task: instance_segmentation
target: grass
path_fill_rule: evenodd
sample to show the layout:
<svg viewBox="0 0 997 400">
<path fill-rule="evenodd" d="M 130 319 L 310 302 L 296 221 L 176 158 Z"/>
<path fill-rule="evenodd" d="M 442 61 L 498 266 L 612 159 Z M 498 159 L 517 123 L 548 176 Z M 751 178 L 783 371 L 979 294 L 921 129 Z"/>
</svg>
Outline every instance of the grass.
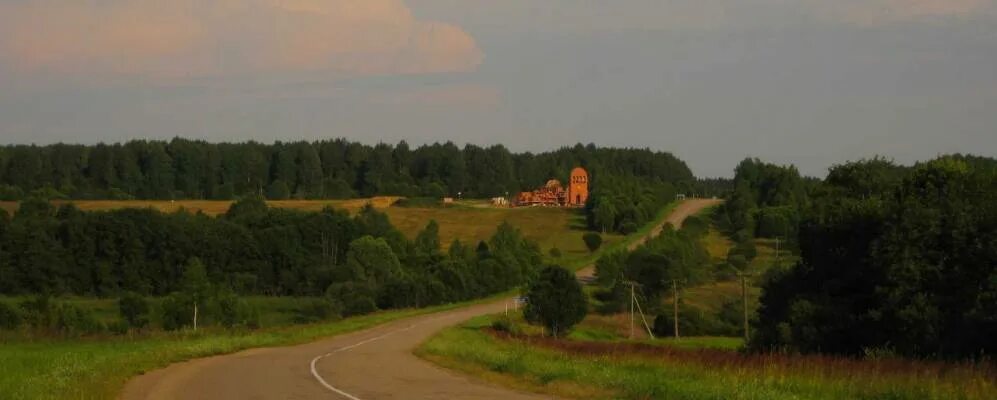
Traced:
<svg viewBox="0 0 997 400">
<path fill-rule="evenodd" d="M 330 322 L 249 331 L 243 330 L 203 329 L 195 333 L 188 331 L 169 333 L 162 332 L 128 337 L 98 338 L 67 340 L 45 339 L 0 342 L 0 399 L 114 399 L 128 379 L 139 374 L 164 367 L 175 362 L 214 355 L 231 353 L 250 348 L 292 345 L 367 328 L 399 319 L 457 308 L 510 295 L 505 293 L 473 302 L 418 309 L 388 311 Z"/>
<path fill-rule="evenodd" d="M 420 356 L 445 367 L 474 375 L 493 382 L 525 390 L 570 398 L 667 399 L 989 399 L 997 397 L 997 370 L 990 364 L 972 365 L 896 360 L 861 360 L 830 357 L 771 354 L 751 355 L 723 349 L 734 345 L 733 339 L 679 339 L 681 344 L 664 341 L 654 346 L 641 343 L 557 341 L 545 339 L 507 337 L 489 332 L 490 317 L 481 317 L 444 331 L 423 344 L 416 352 Z"/>
</svg>

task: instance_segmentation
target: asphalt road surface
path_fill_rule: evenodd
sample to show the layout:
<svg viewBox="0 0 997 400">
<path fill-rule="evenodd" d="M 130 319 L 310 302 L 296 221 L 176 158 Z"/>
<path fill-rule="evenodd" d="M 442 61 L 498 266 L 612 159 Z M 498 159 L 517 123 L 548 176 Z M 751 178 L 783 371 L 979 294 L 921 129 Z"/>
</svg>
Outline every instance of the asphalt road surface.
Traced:
<svg viewBox="0 0 997 400">
<path fill-rule="evenodd" d="M 414 356 L 412 350 L 439 331 L 475 316 L 503 311 L 508 301 L 501 301 L 400 320 L 364 330 L 297 346 L 257 349 L 183 362 L 136 377 L 127 384 L 121 396 L 123 400 L 182 399 L 242 400 L 259 399 L 343 399 L 356 400 L 391 399 L 546 399 L 551 397 L 515 391 L 486 383 L 435 366 Z M 717 204 L 718 200 L 692 199 L 680 204 L 664 222 L 678 226 L 687 217 L 706 207 Z M 591 277 L 595 269 L 591 266 L 578 271 L 579 278 Z M 651 235 L 659 234 L 662 227 L 656 227 Z"/>
</svg>

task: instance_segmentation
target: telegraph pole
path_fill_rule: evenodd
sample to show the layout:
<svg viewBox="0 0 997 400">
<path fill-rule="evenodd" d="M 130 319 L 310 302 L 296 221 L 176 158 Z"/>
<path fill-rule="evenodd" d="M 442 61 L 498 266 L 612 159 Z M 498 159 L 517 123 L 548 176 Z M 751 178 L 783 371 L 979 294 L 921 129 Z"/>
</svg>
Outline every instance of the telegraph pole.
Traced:
<svg viewBox="0 0 997 400">
<path fill-rule="evenodd" d="M 743 315 L 744 333 L 745 345 L 750 338 L 749 326 L 748 313 L 748 302 L 746 286 L 746 277 L 744 273 L 740 273 L 741 281 L 742 294 L 743 306 Z"/>
<path fill-rule="evenodd" d="M 630 339 L 634 339 L 634 330 L 635 318 L 634 314 L 635 304 L 635 292 L 634 285 L 631 281 L 630 285 L 631 287 L 631 298 L 630 321 Z"/>
<path fill-rule="evenodd" d="M 780 266 L 779 258 L 780 252 L 780 241 L 778 237 L 776 237 L 775 261 L 776 267 Z"/>
<path fill-rule="evenodd" d="M 677 281 L 673 279 L 673 310 L 674 336 L 677 340 L 680 336 L 679 329 L 679 298 L 678 294 Z"/>
</svg>

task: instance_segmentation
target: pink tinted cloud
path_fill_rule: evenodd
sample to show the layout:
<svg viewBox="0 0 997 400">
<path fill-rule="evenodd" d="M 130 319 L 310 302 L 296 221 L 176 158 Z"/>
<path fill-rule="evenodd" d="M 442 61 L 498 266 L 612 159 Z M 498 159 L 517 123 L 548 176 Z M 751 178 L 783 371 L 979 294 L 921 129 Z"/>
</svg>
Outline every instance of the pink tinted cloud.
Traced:
<svg viewBox="0 0 997 400">
<path fill-rule="evenodd" d="M 316 71 L 330 72 L 345 77 L 361 75 L 420 74 L 473 70 L 480 64 L 483 56 L 472 37 L 455 25 L 417 19 L 401 0 L 132 0 L 114 0 L 106 2 L 74 2 L 34 0 L 0 5 L 0 59 L 28 71 L 44 70 L 62 73 L 121 73 L 157 76 L 219 75 L 237 73 Z"/>
</svg>

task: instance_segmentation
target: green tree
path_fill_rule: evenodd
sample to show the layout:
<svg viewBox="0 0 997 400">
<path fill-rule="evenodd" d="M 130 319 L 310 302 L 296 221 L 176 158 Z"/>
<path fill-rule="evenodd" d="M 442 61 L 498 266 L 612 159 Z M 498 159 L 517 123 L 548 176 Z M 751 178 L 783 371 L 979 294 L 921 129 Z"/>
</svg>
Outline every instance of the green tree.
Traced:
<svg viewBox="0 0 997 400">
<path fill-rule="evenodd" d="M 587 299 L 579 283 L 573 274 L 567 270 L 558 266 L 548 266 L 540 272 L 539 276 L 530 286 L 527 292 L 527 304 L 524 310 L 524 316 L 530 323 L 539 323 L 546 327 L 549 335 L 556 337 L 566 335 L 573 326 L 582 321 L 587 313 Z"/>
<path fill-rule="evenodd" d="M 290 196 L 290 189 L 285 181 L 280 180 L 276 180 L 270 184 L 267 189 L 267 198 L 271 200 L 287 200 Z"/>
<path fill-rule="evenodd" d="M 182 281 L 182 295 L 192 302 L 192 310 L 187 310 L 192 312 L 192 320 L 195 330 L 198 324 L 198 313 L 208 302 L 211 295 L 211 283 L 208 278 L 205 266 L 199 258 L 192 258 L 188 262 L 184 269 Z"/>
<path fill-rule="evenodd" d="M 586 246 L 591 253 L 596 252 L 601 246 L 603 242 L 602 236 L 597 233 L 591 232 L 586 232 L 582 238 Z"/>
<path fill-rule="evenodd" d="M 415 245 L 418 252 L 427 255 L 437 255 L 440 249 L 439 226 L 435 220 L 430 220 L 426 227 L 416 235 Z"/>
<path fill-rule="evenodd" d="M 614 229 L 616 218 L 616 210 L 610 202 L 606 201 L 602 201 L 595 207 L 594 216 L 595 225 L 604 233 Z"/>
</svg>

